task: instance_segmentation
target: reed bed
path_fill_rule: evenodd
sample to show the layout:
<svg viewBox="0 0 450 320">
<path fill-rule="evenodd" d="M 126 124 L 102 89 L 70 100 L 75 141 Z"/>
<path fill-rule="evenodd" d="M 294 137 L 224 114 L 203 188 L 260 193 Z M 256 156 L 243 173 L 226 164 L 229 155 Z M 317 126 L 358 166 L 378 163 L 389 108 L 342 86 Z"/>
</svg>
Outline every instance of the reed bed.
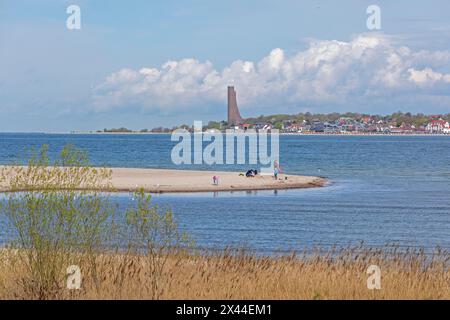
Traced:
<svg viewBox="0 0 450 320">
<path fill-rule="evenodd" d="M 107 253 L 97 254 L 81 267 L 82 273 L 82 287 L 78 290 L 68 290 L 64 280 L 54 289 L 53 294 L 43 298 L 56 299 L 258 299 L 450 299 L 450 273 L 449 269 L 450 253 L 442 249 L 437 249 L 431 254 L 427 254 L 422 250 L 402 249 L 390 246 L 379 249 L 359 247 L 336 249 L 328 251 L 276 257 L 262 257 L 242 250 L 225 250 L 219 253 L 203 252 L 171 253 L 166 256 L 150 257 L 146 255 L 126 253 Z M 36 298 L 27 288 L 27 271 L 17 257 L 22 253 L 12 250 L 2 250 L 0 264 L 0 299 L 32 299 Z M 369 265 L 378 265 L 381 269 L 381 289 L 369 290 L 367 286 L 367 269 Z M 152 267 L 156 259 L 165 261 L 161 270 Z"/>
</svg>

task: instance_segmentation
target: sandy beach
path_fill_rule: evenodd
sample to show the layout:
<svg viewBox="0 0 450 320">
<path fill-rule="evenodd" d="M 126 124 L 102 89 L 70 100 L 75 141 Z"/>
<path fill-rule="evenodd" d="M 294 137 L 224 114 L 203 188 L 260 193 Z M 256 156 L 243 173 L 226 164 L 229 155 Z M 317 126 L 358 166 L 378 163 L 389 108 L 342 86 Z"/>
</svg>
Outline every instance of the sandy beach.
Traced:
<svg viewBox="0 0 450 320">
<path fill-rule="evenodd" d="M 111 184 L 115 192 L 129 192 L 144 188 L 145 192 L 158 193 L 195 192 L 234 191 L 259 190 L 292 189 L 297 188 L 307 188 L 320 187 L 325 185 L 327 181 L 325 178 L 310 176 L 304 176 L 285 174 L 278 174 L 278 181 L 271 176 L 258 175 L 254 177 L 247 177 L 241 172 L 204 171 L 182 170 L 154 169 L 126 168 L 112 168 Z M 0 192 L 8 192 L 8 182 L 3 181 L 0 186 Z M 219 176 L 219 184 L 213 184 L 213 176 Z"/>
<path fill-rule="evenodd" d="M 113 168 L 112 185 L 119 191 L 131 191 L 143 186 L 146 191 L 155 193 L 166 192 L 194 192 L 259 190 L 284 189 L 321 187 L 326 183 L 326 179 L 312 176 L 303 176 L 284 174 L 280 174 L 277 181 L 271 176 L 263 176 L 259 175 L 252 178 L 247 178 L 243 173 L 235 172 L 205 171 L 179 170 L 151 169 L 141 169 Z M 212 177 L 215 175 L 219 177 L 219 184 L 214 186 Z"/>
</svg>

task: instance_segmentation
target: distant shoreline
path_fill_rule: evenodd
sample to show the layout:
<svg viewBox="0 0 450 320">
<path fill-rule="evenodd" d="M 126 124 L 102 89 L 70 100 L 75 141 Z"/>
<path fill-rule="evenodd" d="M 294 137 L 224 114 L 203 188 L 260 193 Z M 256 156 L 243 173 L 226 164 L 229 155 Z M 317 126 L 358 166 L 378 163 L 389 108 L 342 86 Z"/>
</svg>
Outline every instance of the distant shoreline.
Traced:
<svg viewBox="0 0 450 320">
<path fill-rule="evenodd" d="M 285 136 L 387 136 L 397 136 L 395 137 L 404 136 L 411 136 L 432 137 L 436 137 L 445 136 L 450 137 L 450 134 L 438 134 L 416 133 L 391 133 L 387 134 L 379 133 L 360 133 L 362 132 L 354 133 L 293 133 L 289 133 L 283 132 L 278 135 Z M 0 134 L 31 134 L 54 135 L 171 135 L 171 133 L 147 132 L 0 132 Z M 235 132 L 235 134 L 245 134 L 245 132 Z"/>
</svg>

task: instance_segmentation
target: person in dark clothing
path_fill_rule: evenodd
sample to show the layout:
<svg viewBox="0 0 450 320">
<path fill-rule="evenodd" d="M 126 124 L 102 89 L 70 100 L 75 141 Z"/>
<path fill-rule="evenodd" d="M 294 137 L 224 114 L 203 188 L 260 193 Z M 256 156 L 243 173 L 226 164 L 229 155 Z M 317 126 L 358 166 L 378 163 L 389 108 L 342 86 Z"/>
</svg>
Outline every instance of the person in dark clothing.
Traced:
<svg viewBox="0 0 450 320">
<path fill-rule="evenodd" d="M 258 171 L 253 169 L 251 169 L 246 172 L 246 177 L 255 177 L 258 173 Z"/>
</svg>

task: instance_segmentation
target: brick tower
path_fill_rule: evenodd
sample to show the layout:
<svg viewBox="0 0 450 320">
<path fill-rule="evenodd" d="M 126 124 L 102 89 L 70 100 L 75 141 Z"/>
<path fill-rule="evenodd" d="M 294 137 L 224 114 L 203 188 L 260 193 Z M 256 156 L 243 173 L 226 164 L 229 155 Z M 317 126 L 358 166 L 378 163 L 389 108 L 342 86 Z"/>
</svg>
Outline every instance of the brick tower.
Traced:
<svg viewBox="0 0 450 320">
<path fill-rule="evenodd" d="M 236 92 L 233 86 L 228 86 L 228 125 L 230 126 L 234 126 L 239 125 L 243 123 L 243 120 L 241 116 L 237 105 Z"/>
</svg>

